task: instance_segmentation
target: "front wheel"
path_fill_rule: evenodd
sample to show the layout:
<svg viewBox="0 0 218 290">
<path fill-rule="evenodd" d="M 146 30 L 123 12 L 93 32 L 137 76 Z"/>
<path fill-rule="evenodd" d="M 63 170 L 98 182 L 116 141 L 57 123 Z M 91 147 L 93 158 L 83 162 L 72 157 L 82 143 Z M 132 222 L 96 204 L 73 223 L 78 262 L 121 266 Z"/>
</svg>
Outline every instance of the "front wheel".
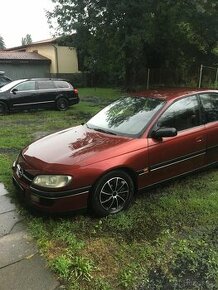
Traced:
<svg viewBox="0 0 218 290">
<path fill-rule="evenodd" d="M 91 198 L 91 208 L 96 215 L 100 217 L 106 216 L 110 214 L 114 214 L 119 212 L 128 207 L 132 200 L 134 193 L 134 185 L 132 180 L 130 176 L 126 172 L 119 170 L 114 171 L 110 172 L 105 175 L 99 180 L 94 188 Z"/>
<path fill-rule="evenodd" d="M 8 110 L 7 109 L 7 105 L 5 103 L 1 102 L 0 103 L 0 115 L 5 115 L 6 114 Z"/>
<path fill-rule="evenodd" d="M 61 98 L 58 98 L 56 102 L 56 106 L 58 110 L 63 111 L 67 110 L 69 107 L 69 103 L 67 99 L 63 97 L 59 97 Z"/>
</svg>

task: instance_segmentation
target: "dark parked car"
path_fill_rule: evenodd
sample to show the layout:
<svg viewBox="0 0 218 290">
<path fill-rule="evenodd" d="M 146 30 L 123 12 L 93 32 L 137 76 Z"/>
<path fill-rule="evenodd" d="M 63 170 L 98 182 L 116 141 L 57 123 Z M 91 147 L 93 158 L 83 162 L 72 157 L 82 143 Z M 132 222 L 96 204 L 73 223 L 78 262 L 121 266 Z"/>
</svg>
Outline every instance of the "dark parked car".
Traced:
<svg viewBox="0 0 218 290">
<path fill-rule="evenodd" d="M 3 71 L 0 71 L 0 88 L 7 84 L 11 82 L 12 80 L 6 76 L 5 76 Z"/>
<path fill-rule="evenodd" d="M 23 195 L 27 203 L 39 209 L 49 212 L 61 212 L 90 207 L 97 216 L 103 216 L 116 213 L 128 207 L 135 193 L 150 186 L 194 171 L 218 163 L 218 91 L 212 90 L 198 90 L 178 89 L 180 90 L 156 91 L 148 91 L 138 96 L 128 96 L 120 99 L 105 108 L 83 125 L 67 129 L 45 137 L 31 144 L 22 151 L 13 166 L 13 177 L 14 183 Z"/>
<path fill-rule="evenodd" d="M 55 107 L 59 110 L 66 110 L 70 105 L 79 103 L 78 91 L 68 82 L 64 80 L 58 79 L 42 79 L 27 79 L 17 80 L 10 83 L 4 86 L 0 90 L 0 114 L 4 114 L 8 112 L 16 110 L 25 109 L 42 108 Z"/>
</svg>

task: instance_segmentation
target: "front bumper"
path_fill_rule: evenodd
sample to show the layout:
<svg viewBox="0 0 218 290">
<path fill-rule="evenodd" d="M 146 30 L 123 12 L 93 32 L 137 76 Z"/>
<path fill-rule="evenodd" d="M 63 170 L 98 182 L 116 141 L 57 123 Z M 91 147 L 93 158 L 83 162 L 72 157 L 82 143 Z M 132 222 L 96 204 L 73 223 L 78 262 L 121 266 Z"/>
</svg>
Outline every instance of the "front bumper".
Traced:
<svg viewBox="0 0 218 290">
<path fill-rule="evenodd" d="M 23 174 L 22 176 L 18 176 L 17 170 L 17 166 L 18 165 L 14 164 L 12 170 L 13 168 L 13 183 L 15 186 L 20 197 L 22 197 L 27 205 L 49 213 L 59 213 L 72 211 L 87 208 L 88 199 L 90 187 L 86 187 L 64 191 L 43 191 L 32 187 L 30 178 Z"/>
</svg>

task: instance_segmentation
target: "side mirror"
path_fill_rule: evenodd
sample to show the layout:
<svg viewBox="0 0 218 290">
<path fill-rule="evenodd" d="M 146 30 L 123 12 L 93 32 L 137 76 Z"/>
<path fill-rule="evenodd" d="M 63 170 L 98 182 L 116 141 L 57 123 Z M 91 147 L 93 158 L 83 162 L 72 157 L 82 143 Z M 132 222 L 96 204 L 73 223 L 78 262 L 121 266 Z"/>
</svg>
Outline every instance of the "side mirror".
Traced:
<svg viewBox="0 0 218 290">
<path fill-rule="evenodd" d="M 177 135 L 177 131 L 176 128 L 159 128 L 157 129 L 153 131 L 152 130 L 151 137 L 155 139 L 159 139 L 165 137 L 173 137 Z"/>
<path fill-rule="evenodd" d="M 16 94 L 18 90 L 16 88 L 12 89 L 11 93 L 12 92 L 14 94 Z"/>
</svg>

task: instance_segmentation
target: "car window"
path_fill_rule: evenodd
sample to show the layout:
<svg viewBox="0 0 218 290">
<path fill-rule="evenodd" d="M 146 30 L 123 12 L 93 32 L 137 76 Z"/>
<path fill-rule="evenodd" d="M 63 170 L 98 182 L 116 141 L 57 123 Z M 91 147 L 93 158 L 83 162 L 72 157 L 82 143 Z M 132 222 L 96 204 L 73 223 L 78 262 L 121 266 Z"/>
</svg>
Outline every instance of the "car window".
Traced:
<svg viewBox="0 0 218 290">
<path fill-rule="evenodd" d="M 179 131 L 191 128 L 200 125 L 200 117 L 199 119 L 200 114 L 198 101 L 196 96 L 191 96 L 179 100 L 173 103 L 163 114 L 160 118 L 158 122 L 158 127 L 167 127 L 172 128 L 170 127 L 176 128 L 178 132 Z"/>
<path fill-rule="evenodd" d="M 54 81 L 56 87 L 59 88 L 69 88 L 70 86 L 70 84 L 65 81 Z"/>
<path fill-rule="evenodd" d="M 208 93 L 206 94 L 201 94 L 200 97 L 201 103 L 202 103 L 205 114 L 206 121 L 207 123 L 210 122 L 217 121 L 218 119 L 218 94 L 212 93 Z"/>
<path fill-rule="evenodd" d="M 44 89 L 42 90 L 47 89 L 55 89 L 55 86 L 53 81 L 39 81 L 37 82 L 38 84 L 38 89 Z"/>
<path fill-rule="evenodd" d="M 24 91 L 35 90 L 35 81 L 28 81 L 24 82 L 20 84 L 13 88 L 16 89 L 18 90 L 16 91 Z"/>
</svg>

